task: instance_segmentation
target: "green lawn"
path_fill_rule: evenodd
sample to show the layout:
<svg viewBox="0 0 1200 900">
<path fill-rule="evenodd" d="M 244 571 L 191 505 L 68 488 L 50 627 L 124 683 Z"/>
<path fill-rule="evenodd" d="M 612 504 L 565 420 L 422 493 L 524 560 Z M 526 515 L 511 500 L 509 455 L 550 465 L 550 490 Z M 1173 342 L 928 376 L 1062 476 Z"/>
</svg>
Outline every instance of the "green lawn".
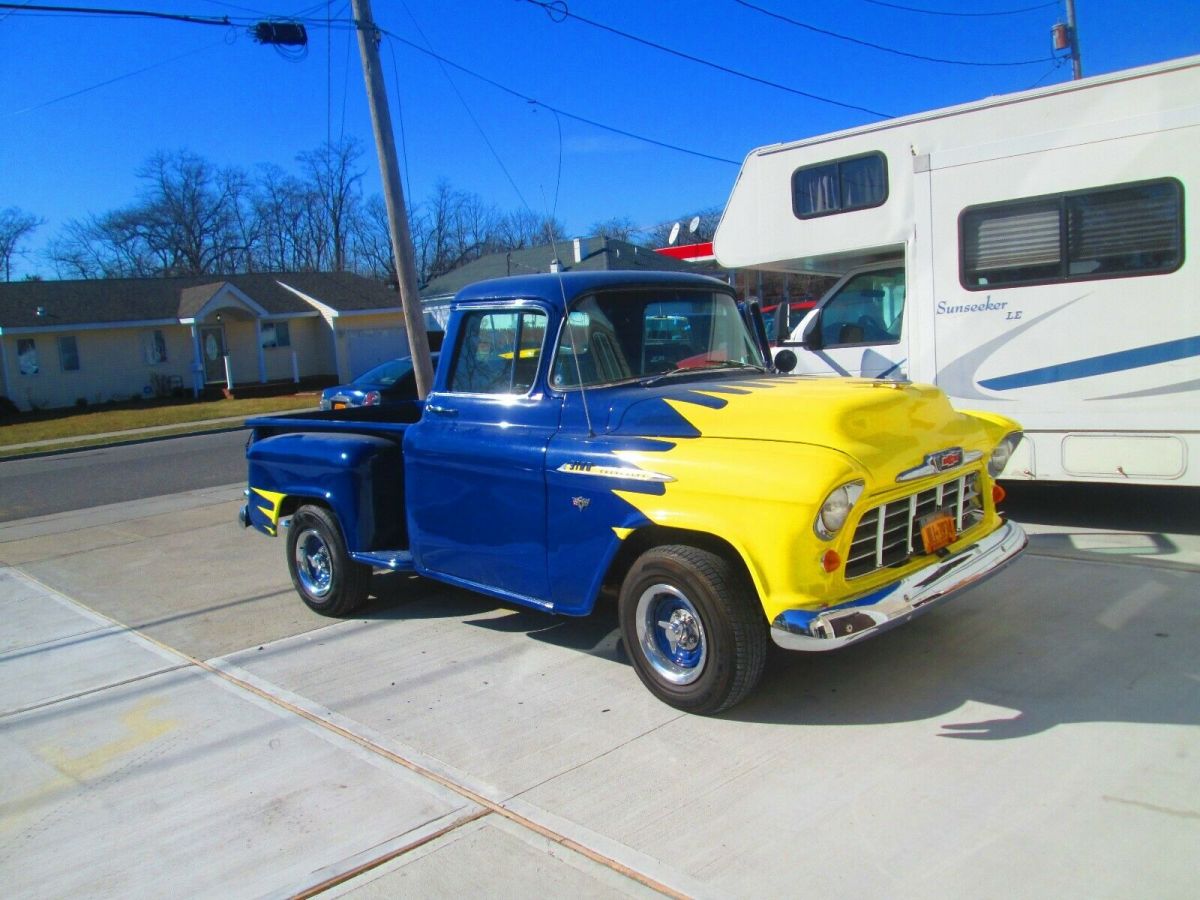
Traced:
<svg viewBox="0 0 1200 900">
<path fill-rule="evenodd" d="M 120 407 L 92 410 L 57 410 L 23 414 L 0 425 L 0 457 L 36 450 L 40 451 L 114 442 L 120 438 L 98 438 L 99 435 L 151 427 L 163 428 L 162 434 L 181 434 L 205 429 L 213 419 L 246 418 L 261 414 L 316 407 L 320 399 L 314 392 L 294 395 L 265 398 L 223 400 L 200 402 L 149 403 L 126 403 Z M 13 446 L 35 441 L 55 441 L 51 446 L 21 449 Z"/>
</svg>

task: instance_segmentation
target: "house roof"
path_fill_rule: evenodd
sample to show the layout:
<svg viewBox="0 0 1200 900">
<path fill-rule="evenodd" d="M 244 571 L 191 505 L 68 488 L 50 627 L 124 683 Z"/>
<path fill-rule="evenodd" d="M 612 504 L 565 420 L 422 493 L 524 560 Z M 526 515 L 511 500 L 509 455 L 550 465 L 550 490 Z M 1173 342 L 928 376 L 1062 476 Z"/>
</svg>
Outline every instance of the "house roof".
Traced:
<svg viewBox="0 0 1200 900">
<path fill-rule="evenodd" d="M 50 328 L 188 319 L 197 314 L 225 285 L 231 285 L 273 317 L 313 313 L 315 309 L 294 291 L 299 291 L 339 313 L 399 309 L 400 298 L 383 283 L 350 273 L 261 273 L 183 278 L 104 279 L 67 281 L 27 281 L 0 283 L 0 328 Z"/>
<path fill-rule="evenodd" d="M 453 295 L 466 286 L 482 281 L 500 277 L 550 272 L 551 262 L 558 259 L 561 271 L 650 270 L 712 273 L 695 265 L 659 254 L 648 248 L 615 239 L 595 238 L 579 238 L 560 241 L 556 244 L 491 254 L 465 264 L 446 274 L 430 281 L 421 294 L 424 299 Z"/>
</svg>

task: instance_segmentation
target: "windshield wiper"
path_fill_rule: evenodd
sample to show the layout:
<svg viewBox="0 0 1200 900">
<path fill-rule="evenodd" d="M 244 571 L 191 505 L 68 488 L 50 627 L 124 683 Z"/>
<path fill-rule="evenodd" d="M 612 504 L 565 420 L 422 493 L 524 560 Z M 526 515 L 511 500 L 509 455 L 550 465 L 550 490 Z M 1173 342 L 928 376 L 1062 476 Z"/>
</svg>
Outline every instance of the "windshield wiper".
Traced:
<svg viewBox="0 0 1200 900">
<path fill-rule="evenodd" d="M 765 367 L 738 361 L 724 360 L 720 361 L 712 361 L 702 366 L 692 366 L 675 368 L 640 381 L 643 386 L 651 386 L 665 379 L 682 374 L 698 374 L 719 369 L 751 369 L 761 372 L 766 372 Z"/>
</svg>

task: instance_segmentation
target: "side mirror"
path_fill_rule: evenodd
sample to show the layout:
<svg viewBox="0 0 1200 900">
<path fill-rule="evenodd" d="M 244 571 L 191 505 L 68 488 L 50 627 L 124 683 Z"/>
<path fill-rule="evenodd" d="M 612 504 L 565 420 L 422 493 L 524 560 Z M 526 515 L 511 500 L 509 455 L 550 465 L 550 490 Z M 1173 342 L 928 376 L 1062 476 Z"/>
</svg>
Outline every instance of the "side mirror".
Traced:
<svg viewBox="0 0 1200 900">
<path fill-rule="evenodd" d="M 817 311 L 807 324 L 803 334 L 802 345 L 808 349 L 815 350 L 819 350 L 823 347 L 821 323 L 822 311 Z"/>
<path fill-rule="evenodd" d="M 795 353 L 789 349 L 785 348 L 778 351 L 774 358 L 774 366 L 777 371 L 785 374 L 789 373 L 795 369 L 798 363 L 798 359 Z"/>
</svg>

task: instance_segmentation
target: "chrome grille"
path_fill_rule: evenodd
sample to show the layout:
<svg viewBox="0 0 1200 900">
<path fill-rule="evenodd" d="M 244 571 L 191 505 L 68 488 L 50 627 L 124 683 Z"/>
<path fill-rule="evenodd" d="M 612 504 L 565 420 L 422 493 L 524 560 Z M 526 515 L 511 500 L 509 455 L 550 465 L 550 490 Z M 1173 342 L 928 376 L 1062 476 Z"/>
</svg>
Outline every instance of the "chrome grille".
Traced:
<svg viewBox="0 0 1200 900">
<path fill-rule="evenodd" d="M 864 514 L 855 530 L 845 570 L 846 578 L 859 577 L 885 567 L 901 565 L 914 556 L 914 540 L 920 543 L 920 529 L 917 523 L 924 517 L 943 510 L 954 516 L 957 534 L 961 534 L 980 522 L 984 515 L 979 489 L 979 473 L 971 472 L 957 478 L 875 507 Z"/>
</svg>

